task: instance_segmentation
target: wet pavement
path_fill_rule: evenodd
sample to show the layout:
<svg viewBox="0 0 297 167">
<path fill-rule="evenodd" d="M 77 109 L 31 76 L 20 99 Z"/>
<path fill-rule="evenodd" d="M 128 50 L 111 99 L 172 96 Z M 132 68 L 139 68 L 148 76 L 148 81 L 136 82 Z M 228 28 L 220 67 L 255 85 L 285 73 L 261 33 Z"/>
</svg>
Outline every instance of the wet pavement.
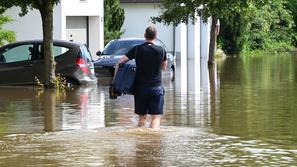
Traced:
<svg viewBox="0 0 297 167">
<path fill-rule="evenodd" d="M 56 92 L 38 89 L 34 87 L 0 87 L 0 166 L 130 166 L 150 166 L 283 166 L 296 166 L 297 158 L 297 133 L 296 129 L 297 119 L 296 107 L 297 101 L 296 97 L 297 93 L 296 57 L 292 56 L 239 58 L 229 58 L 219 61 L 215 70 L 215 78 L 208 77 L 207 86 L 203 85 L 197 94 L 192 91 L 184 92 L 177 91 L 177 85 L 169 79 L 166 73 L 164 78 L 165 96 L 165 113 L 162 119 L 161 130 L 154 130 L 136 127 L 136 118 L 133 113 L 133 96 L 128 95 L 122 96 L 115 100 L 109 99 L 108 88 L 108 78 L 101 79 L 98 85 L 68 89 L 64 91 Z M 211 79 L 216 79 L 216 84 L 212 85 Z"/>
</svg>

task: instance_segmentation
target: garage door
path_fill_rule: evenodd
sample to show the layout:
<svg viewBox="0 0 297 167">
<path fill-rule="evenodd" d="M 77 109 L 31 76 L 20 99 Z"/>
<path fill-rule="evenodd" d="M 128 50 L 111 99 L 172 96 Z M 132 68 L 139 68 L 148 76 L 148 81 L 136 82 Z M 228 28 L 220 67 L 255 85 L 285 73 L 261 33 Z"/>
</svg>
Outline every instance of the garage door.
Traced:
<svg viewBox="0 0 297 167">
<path fill-rule="evenodd" d="M 67 40 L 70 40 L 79 41 L 83 43 L 88 44 L 88 36 L 87 38 L 88 30 L 88 17 L 84 16 L 67 16 L 66 19 L 66 30 Z"/>
</svg>

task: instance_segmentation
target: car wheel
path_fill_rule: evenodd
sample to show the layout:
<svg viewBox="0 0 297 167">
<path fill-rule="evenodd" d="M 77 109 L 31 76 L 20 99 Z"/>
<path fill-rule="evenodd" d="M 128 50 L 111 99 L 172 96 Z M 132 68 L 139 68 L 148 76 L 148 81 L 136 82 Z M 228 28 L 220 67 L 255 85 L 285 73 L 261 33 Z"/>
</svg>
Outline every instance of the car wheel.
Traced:
<svg viewBox="0 0 297 167">
<path fill-rule="evenodd" d="M 71 78 L 66 78 L 66 87 L 72 87 L 79 84 L 78 82 Z"/>
</svg>

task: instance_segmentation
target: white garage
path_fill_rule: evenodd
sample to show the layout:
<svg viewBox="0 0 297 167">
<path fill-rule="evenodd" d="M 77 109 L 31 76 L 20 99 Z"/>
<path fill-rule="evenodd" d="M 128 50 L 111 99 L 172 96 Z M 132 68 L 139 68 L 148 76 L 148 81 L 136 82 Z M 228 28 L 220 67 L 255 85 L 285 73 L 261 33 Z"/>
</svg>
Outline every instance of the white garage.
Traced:
<svg viewBox="0 0 297 167">
<path fill-rule="evenodd" d="M 66 36 L 67 40 L 76 40 L 86 44 L 89 44 L 88 37 L 88 33 L 89 29 L 88 28 L 88 17 L 84 16 L 67 16 L 66 19 Z"/>
<path fill-rule="evenodd" d="M 54 39 L 59 39 L 80 41 L 88 45 L 94 59 L 98 59 L 95 54 L 97 50 L 102 50 L 104 46 L 104 24 L 103 20 L 104 16 L 104 11 L 103 0 L 61 0 L 59 4 L 54 8 Z M 29 13 L 23 17 L 19 17 L 20 8 L 11 8 L 4 14 L 11 16 L 15 20 L 13 23 L 7 24 L 4 28 L 12 30 L 16 32 L 17 40 L 42 39 L 42 26 L 41 17 L 38 11 L 36 10 L 29 11 Z"/>
</svg>

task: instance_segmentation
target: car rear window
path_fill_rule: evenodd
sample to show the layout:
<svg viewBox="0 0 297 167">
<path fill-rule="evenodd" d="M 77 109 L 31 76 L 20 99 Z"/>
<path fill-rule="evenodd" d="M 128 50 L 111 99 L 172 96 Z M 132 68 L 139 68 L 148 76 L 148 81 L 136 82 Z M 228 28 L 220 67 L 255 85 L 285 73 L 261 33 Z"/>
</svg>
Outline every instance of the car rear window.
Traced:
<svg viewBox="0 0 297 167">
<path fill-rule="evenodd" d="M 88 49 L 85 45 L 81 45 L 80 49 L 83 57 L 88 61 L 86 62 L 91 62 L 92 61 L 92 57 Z"/>
<path fill-rule="evenodd" d="M 54 44 L 53 49 L 53 53 L 55 58 L 56 57 L 65 53 L 70 50 L 69 48 L 62 46 L 55 46 Z"/>
<path fill-rule="evenodd" d="M 1 53 L 0 54 L 2 62 L 3 63 L 9 63 L 22 61 L 26 61 L 31 60 L 33 49 L 33 44 L 27 44 L 23 45 L 20 45 L 12 47 L 6 49 Z"/>
</svg>

